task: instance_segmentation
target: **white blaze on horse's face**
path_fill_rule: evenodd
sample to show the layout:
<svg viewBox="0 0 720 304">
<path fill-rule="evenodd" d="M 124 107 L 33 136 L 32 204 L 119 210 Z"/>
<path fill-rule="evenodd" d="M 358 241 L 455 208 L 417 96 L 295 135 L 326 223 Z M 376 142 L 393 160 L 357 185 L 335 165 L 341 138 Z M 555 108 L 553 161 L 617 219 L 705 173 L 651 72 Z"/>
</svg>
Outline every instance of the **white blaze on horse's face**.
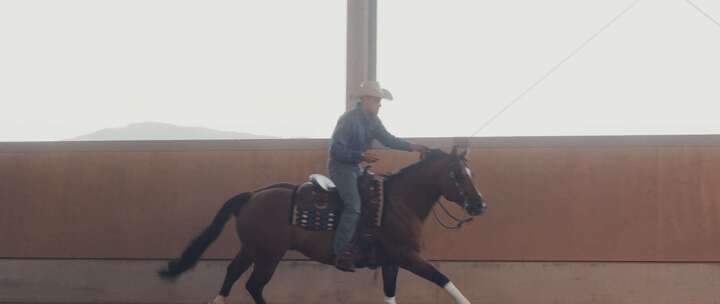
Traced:
<svg viewBox="0 0 720 304">
<path fill-rule="evenodd" d="M 465 163 L 464 168 L 470 183 L 474 186 L 473 187 L 478 194 L 480 194 L 480 193 L 475 185 L 473 179 L 472 181 L 473 175 L 471 169 Z"/>
<path fill-rule="evenodd" d="M 463 179 L 464 183 L 463 187 L 465 191 L 463 192 L 464 200 L 464 206 L 467 212 L 471 215 L 478 215 L 482 213 L 485 208 L 485 204 L 483 201 L 482 194 L 478 190 L 472 179 L 472 172 L 469 167 L 464 160 L 461 164 L 464 173 L 459 173 L 465 175 Z"/>
</svg>

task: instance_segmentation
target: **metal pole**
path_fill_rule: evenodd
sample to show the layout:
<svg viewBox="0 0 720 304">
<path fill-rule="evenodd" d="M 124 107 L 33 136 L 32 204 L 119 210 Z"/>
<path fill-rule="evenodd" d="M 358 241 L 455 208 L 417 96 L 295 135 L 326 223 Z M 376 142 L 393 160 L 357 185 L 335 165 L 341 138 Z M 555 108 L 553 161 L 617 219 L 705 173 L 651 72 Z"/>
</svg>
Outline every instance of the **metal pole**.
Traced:
<svg viewBox="0 0 720 304">
<path fill-rule="evenodd" d="M 363 80 L 376 80 L 376 48 L 377 26 L 377 0 L 348 0 L 347 5 L 348 9 L 347 16 L 347 39 L 346 62 L 347 66 L 346 87 L 346 110 L 351 109 L 354 105 L 355 101 L 352 96 Z"/>
</svg>

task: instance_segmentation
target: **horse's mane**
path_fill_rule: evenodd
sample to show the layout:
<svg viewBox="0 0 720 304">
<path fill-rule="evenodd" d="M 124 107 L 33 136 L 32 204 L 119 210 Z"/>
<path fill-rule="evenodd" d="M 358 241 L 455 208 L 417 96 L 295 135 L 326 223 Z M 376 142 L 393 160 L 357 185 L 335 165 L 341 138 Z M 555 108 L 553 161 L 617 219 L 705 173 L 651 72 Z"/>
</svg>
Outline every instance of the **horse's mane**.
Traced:
<svg viewBox="0 0 720 304">
<path fill-rule="evenodd" d="M 449 154 L 439 149 L 432 149 L 427 151 L 422 159 L 416 162 L 406 166 L 398 170 L 397 172 L 388 174 L 385 175 L 385 182 L 388 183 L 395 179 L 399 178 L 412 172 L 416 170 L 429 162 L 433 161 L 441 157 L 449 156 Z"/>
<path fill-rule="evenodd" d="M 424 166 L 442 157 L 446 157 L 450 154 L 438 149 L 433 149 L 424 153 L 422 159 L 404 167 L 393 173 L 385 175 L 384 186 L 385 189 L 384 194 L 386 213 L 383 217 L 390 218 L 391 216 L 393 222 L 392 226 L 394 237 L 393 242 L 405 244 L 404 245 L 417 251 L 421 250 L 421 246 L 420 241 L 423 222 L 422 216 L 418 217 L 408 216 L 417 212 L 415 208 L 406 202 L 402 203 L 393 203 L 389 196 L 393 181 L 397 180 L 420 169 Z"/>
</svg>

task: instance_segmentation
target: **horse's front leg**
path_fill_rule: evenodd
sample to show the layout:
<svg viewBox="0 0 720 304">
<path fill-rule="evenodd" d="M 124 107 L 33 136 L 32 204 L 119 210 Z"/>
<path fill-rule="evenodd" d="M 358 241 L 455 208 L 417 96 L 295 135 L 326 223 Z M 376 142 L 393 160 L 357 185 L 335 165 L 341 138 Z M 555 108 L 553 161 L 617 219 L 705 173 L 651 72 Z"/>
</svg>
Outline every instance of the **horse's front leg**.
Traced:
<svg viewBox="0 0 720 304">
<path fill-rule="evenodd" d="M 455 304 L 470 304 L 470 302 L 457 288 L 448 278 L 427 261 L 421 257 L 420 257 L 418 253 L 411 254 L 401 261 L 400 266 L 401 267 L 419 276 L 436 284 L 447 291 L 454 301 Z"/>
<path fill-rule="evenodd" d="M 393 264 L 392 264 L 382 266 L 383 286 L 385 297 L 384 304 L 396 304 L 395 295 L 396 289 L 396 285 L 398 270 L 398 266 Z"/>
</svg>

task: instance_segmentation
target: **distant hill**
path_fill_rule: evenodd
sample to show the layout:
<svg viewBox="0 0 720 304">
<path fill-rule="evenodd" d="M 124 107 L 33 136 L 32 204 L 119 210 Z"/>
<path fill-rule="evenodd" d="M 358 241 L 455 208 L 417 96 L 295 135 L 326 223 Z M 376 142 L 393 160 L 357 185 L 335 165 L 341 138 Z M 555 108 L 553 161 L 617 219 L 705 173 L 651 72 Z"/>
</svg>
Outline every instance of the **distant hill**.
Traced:
<svg viewBox="0 0 720 304">
<path fill-rule="evenodd" d="M 125 127 L 104 129 L 85 135 L 69 139 L 78 141 L 93 140 L 192 140 L 225 139 L 256 139 L 279 138 L 277 137 L 267 136 L 238 132 L 216 130 L 200 127 L 189 127 L 157 122 L 145 122 L 131 124 Z"/>
</svg>

